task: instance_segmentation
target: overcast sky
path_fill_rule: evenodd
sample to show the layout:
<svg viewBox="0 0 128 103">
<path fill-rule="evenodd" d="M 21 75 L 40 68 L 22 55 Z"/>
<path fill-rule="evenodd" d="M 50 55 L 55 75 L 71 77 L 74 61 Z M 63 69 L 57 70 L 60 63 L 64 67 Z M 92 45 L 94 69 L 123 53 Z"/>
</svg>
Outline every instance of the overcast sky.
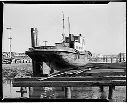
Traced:
<svg viewBox="0 0 128 103">
<path fill-rule="evenodd" d="M 71 33 L 76 35 L 81 33 L 85 38 L 86 42 L 86 50 L 88 50 L 92 52 L 93 53 L 112 54 L 116 54 L 120 52 L 125 52 L 126 50 L 126 3 L 124 2 L 111 2 L 108 4 L 4 4 L 4 12 L 3 29 L 2 50 L 5 51 L 9 51 L 9 42 L 8 38 L 10 33 L 12 38 L 12 51 L 15 52 L 25 52 L 30 46 L 31 48 L 31 28 L 34 27 L 38 28 L 39 42 L 40 45 L 44 45 L 43 41 L 47 40 L 48 41 L 47 45 L 54 45 L 55 42 L 60 42 L 62 39 L 62 11 L 64 12 L 65 20 L 65 34 L 68 35 L 68 16 L 70 17 Z M 5 28 L 10 27 L 13 29 L 10 31 Z"/>
</svg>

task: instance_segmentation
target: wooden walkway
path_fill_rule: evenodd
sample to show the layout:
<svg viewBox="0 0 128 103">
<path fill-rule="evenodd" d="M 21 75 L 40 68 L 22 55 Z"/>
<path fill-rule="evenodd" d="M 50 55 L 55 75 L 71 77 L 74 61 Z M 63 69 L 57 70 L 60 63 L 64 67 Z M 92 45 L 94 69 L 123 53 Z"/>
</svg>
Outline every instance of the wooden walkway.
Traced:
<svg viewBox="0 0 128 103">
<path fill-rule="evenodd" d="M 54 77 L 50 78 L 42 77 L 23 78 L 15 78 L 13 82 L 13 86 L 16 87 L 64 87 L 65 89 L 65 93 L 66 93 L 65 97 L 69 99 L 70 97 L 71 99 L 71 91 L 70 87 L 100 87 L 101 92 L 102 91 L 104 90 L 103 87 L 108 85 L 109 89 L 108 99 L 112 99 L 113 91 L 116 85 L 117 86 L 126 86 L 126 71 L 123 69 L 92 69 L 91 71 L 87 71 L 77 74 L 76 73 L 74 78 L 73 75 L 69 73 L 69 75 L 65 77 Z"/>
<path fill-rule="evenodd" d="M 104 73 L 102 69 L 101 71 L 103 72 L 99 72 L 97 74 L 96 70 L 91 70 L 93 71 L 88 71 L 85 73 L 75 75 L 78 77 L 55 77 L 49 78 L 41 77 L 25 78 L 15 78 L 13 82 L 13 86 L 19 87 L 23 86 L 28 87 L 41 87 L 39 86 L 44 87 L 77 87 L 94 86 L 111 86 L 109 85 L 118 86 L 126 86 L 126 72 L 122 71 L 124 70 L 109 72 L 110 71 L 105 72 Z M 100 69 L 98 70 L 100 71 Z"/>
<path fill-rule="evenodd" d="M 13 83 L 13 86 L 19 87 L 23 86 L 21 87 L 84 87 L 93 86 L 91 87 L 100 86 L 112 86 L 110 85 L 115 86 L 126 86 L 126 77 L 111 77 L 107 78 L 107 76 L 105 79 L 105 76 L 102 80 L 102 78 L 95 78 L 95 79 L 90 77 L 88 78 L 80 78 L 82 77 L 75 79 L 77 78 L 68 77 L 70 78 L 63 78 L 57 77 L 59 78 L 53 78 L 50 80 L 44 80 L 34 79 L 32 78 L 27 80 L 23 79 L 20 79 L 20 81 L 16 79 Z"/>
</svg>

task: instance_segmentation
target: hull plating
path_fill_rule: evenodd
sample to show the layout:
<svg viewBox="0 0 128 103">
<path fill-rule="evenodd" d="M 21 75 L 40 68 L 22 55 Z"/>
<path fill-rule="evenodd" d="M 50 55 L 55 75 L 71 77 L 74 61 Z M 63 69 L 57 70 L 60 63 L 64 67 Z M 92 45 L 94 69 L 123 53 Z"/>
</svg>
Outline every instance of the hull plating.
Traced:
<svg viewBox="0 0 128 103">
<path fill-rule="evenodd" d="M 60 70 L 58 71 L 63 70 L 73 68 L 80 66 L 83 66 L 87 64 L 88 63 L 87 56 L 86 54 L 71 53 L 70 51 L 70 53 L 66 52 L 54 51 L 38 51 L 40 50 L 36 51 L 37 50 L 33 51 L 35 50 L 31 51 L 26 51 L 26 54 L 33 60 L 37 62 L 45 62 L 51 69 Z"/>
</svg>

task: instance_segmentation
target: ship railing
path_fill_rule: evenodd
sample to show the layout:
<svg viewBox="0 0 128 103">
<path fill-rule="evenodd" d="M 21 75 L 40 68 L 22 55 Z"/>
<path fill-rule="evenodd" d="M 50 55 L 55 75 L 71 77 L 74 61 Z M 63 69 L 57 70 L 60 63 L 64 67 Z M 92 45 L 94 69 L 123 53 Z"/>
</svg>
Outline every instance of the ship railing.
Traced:
<svg viewBox="0 0 128 103">
<path fill-rule="evenodd" d="M 123 58 L 115 57 L 97 57 L 95 58 L 89 58 L 88 57 L 89 61 L 94 62 L 101 62 L 112 63 L 125 62 L 127 61 Z"/>
<path fill-rule="evenodd" d="M 40 47 L 29 48 L 29 50 L 38 49 L 56 49 L 56 47 L 54 46 L 38 46 Z"/>
<path fill-rule="evenodd" d="M 56 47 L 54 46 L 42 46 L 38 47 L 35 47 L 35 49 L 56 49 Z"/>
</svg>

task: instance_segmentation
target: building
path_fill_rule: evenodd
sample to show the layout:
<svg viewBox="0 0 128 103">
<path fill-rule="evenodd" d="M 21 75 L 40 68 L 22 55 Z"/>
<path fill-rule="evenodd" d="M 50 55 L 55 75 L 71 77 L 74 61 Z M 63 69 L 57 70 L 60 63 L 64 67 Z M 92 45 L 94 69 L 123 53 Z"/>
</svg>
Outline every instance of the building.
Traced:
<svg viewBox="0 0 128 103">
<path fill-rule="evenodd" d="M 119 62 L 126 62 L 126 53 L 120 53 L 116 56 L 119 58 Z"/>
<path fill-rule="evenodd" d="M 8 52 L 2 52 L 2 61 L 3 63 L 7 63 L 9 59 L 10 60 L 11 59 L 11 63 L 31 63 L 32 62 L 31 58 L 24 53 L 21 53 L 11 52 L 11 58 L 10 57 L 10 53 Z"/>
</svg>

